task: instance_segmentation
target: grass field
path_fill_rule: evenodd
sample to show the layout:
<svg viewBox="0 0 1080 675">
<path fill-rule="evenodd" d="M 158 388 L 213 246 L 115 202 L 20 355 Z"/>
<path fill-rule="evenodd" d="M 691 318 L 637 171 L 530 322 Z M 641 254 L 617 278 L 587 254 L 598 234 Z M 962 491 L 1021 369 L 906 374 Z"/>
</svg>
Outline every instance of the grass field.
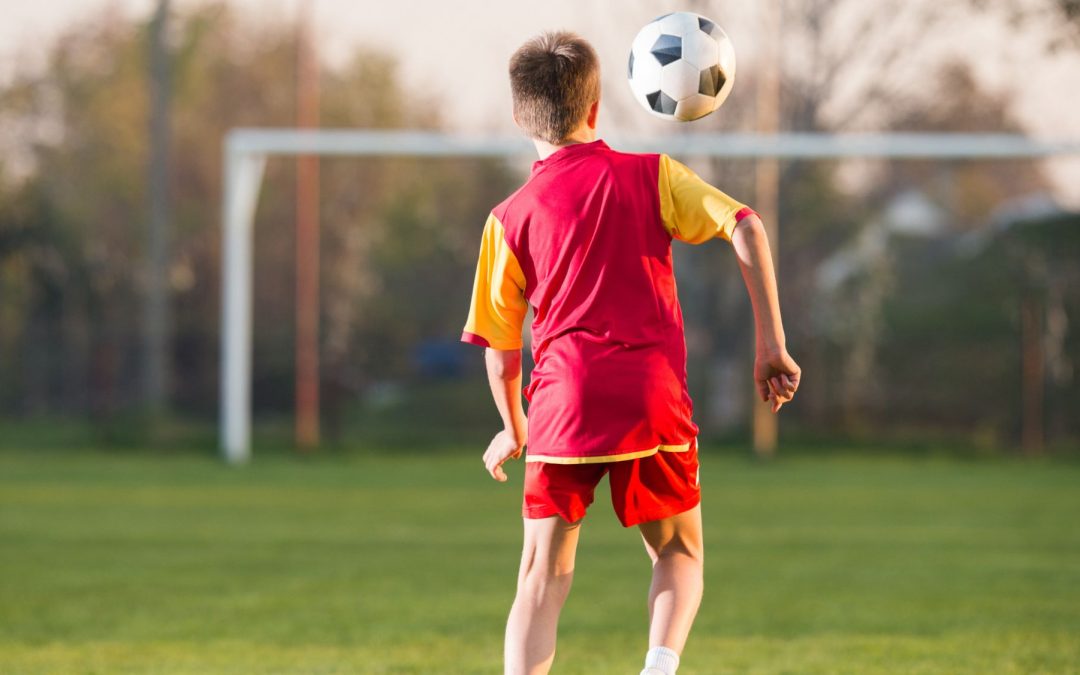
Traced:
<svg viewBox="0 0 1080 675">
<path fill-rule="evenodd" d="M 501 629 L 514 589 L 519 543 L 520 463 L 512 467 L 510 485 L 496 484 L 483 474 L 478 449 L 401 455 L 352 453 L 309 459 L 262 455 L 247 469 L 228 469 L 208 455 L 5 450 L 0 459 L 0 671 L 8 673 L 500 673 Z M 1080 466 L 1075 462 L 801 455 L 794 449 L 765 465 L 729 454 L 705 453 L 702 472 L 707 543 L 706 597 L 680 673 L 1080 673 Z M 583 530 L 574 589 L 564 614 L 554 673 L 637 674 L 645 647 L 645 591 L 650 570 L 636 534 L 617 525 L 603 489 Z"/>
</svg>

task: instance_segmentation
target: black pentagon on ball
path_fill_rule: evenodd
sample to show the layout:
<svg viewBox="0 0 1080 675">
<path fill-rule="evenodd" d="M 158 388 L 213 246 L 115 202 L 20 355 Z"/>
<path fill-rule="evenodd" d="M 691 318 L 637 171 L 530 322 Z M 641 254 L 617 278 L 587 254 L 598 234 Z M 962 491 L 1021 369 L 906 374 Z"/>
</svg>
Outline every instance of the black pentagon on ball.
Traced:
<svg viewBox="0 0 1080 675">
<path fill-rule="evenodd" d="M 634 55 L 633 51 L 631 51 L 629 56 L 628 69 L 628 77 L 633 78 Z"/>
<path fill-rule="evenodd" d="M 699 76 L 699 93 L 708 96 L 716 96 L 720 91 L 726 82 L 726 78 L 723 72 L 719 67 L 714 65 L 708 68 L 701 70 Z"/>
<path fill-rule="evenodd" d="M 650 49 L 650 52 L 662 66 L 673 62 L 681 58 L 682 46 L 682 41 L 680 37 L 666 34 L 661 34 Z"/>
<path fill-rule="evenodd" d="M 711 33 L 715 25 L 715 24 L 707 18 L 698 16 L 699 29 L 706 33 Z"/>
<path fill-rule="evenodd" d="M 646 98 L 652 110 L 659 113 L 671 115 L 675 113 L 677 101 L 661 91 L 657 91 L 646 95 Z"/>
</svg>

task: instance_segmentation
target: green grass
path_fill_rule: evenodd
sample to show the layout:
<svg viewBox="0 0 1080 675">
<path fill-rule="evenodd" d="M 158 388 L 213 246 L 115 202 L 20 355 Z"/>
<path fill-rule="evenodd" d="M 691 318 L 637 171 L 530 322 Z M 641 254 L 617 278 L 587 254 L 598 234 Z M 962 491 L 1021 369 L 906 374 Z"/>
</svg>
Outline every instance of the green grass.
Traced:
<svg viewBox="0 0 1080 675">
<path fill-rule="evenodd" d="M 514 589 L 518 553 L 521 464 L 512 467 L 510 485 L 495 484 L 483 474 L 478 449 L 410 454 L 339 454 L 306 460 L 264 454 L 245 469 L 228 469 L 211 457 L 172 453 L 59 452 L 39 449 L 0 453 L 0 673 L 499 673 L 502 626 Z M 819 455 L 801 457 L 795 448 L 770 464 L 706 452 L 702 470 L 707 547 L 706 597 L 679 673 L 1080 673 L 1080 464 L 1067 462 Z M 645 593 L 650 569 L 637 537 L 616 524 L 603 486 L 583 529 L 574 589 L 563 616 L 555 673 L 636 674 L 645 648 Z"/>
</svg>

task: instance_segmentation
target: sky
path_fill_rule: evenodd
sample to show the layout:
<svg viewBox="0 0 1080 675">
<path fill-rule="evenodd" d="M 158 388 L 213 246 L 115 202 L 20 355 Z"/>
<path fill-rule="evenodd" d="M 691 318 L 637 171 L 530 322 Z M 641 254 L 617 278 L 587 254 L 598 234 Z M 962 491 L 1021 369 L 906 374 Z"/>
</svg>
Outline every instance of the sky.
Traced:
<svg viewBox="0 0 1080 675">
<path fill-rule="evenodd" d="M 505 65 L 510 53 L 527 38 L 544 29 L 566 28 L 583 34 L 597 46 L 606 75 L 604 97 L 615 114 L 602 111 L 600 128 L 621 135 L 670 133 L 671 123 L 625 112 L 635 106 L 622 79 L 627 49 L 636 29 L 658 14 L 689 7 L 693 3 L 668 0 L 546 0 L 542 2 L 466 0 L 404 0 L 397 2 L 359 2 L 355 0 L 228 0 L 228 4 L 245 11 L 252 21 L 280 21 L 294 16 L 305 3 L 313 3 L 314 19 L 322 58 L 332 64 L 340 62 L 359 45 L 379 48 L 398 55 L 406 83 L 435 96 L 444 106 L 444 118 L 452 128 L 474 132 L 513 132 Z M 925 44 L 913 44 L 908 76 L 917 78 L 921 64 L 962 54 L 975 63 L 981 79 L 991 88 L 1015 96 L 1017 114 L 1027 130 L 1039 137 L 1080 139 L 1080 87 L 1080 50 L 1056 56 L 1046 54 L 1045 34 L 1034 28 L 1018 34 L 994 16 L 955 22 L 955 34 L 926 36 Z M 15 57 L 34 56 L 72 21 L 101 12 L 106 6 L 125 16 L 150 16 L 155 0 L 40 0 L 18 3 L 6 0 L 0 27 L 0 78 L 10 73 Z M 741 65 L 754 62 L 758 52 L 755 38 L 760 24 L 752 3 L 719 0 L 706 5 L 734 41 Z M 1080 159 L 1054 161 L 1053 175 L 1061 196 L 1072 206 L 1080 206 Z M 172 0 L 179 9 L 201 4 L 207 0 Z M 748 95 L 737 80 L 732 96 Z"/>
</svg>

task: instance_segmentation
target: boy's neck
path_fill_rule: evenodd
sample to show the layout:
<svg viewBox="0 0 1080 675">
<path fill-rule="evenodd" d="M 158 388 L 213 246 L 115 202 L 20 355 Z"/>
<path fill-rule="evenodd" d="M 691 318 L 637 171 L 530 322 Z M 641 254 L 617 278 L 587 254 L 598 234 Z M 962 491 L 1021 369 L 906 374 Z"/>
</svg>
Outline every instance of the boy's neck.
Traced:
<svg viewBox="0 0 1080 675">
<path fill-rule="evenodd" d="M 596 140 L 596 129 L 587 125 L 582 125 L 559 144 L 553 144 L 537 139 L 532 139 L 540 159 L 544 160 L 559 150 L 570 145 L 592 142 Z"/>
</svg>

